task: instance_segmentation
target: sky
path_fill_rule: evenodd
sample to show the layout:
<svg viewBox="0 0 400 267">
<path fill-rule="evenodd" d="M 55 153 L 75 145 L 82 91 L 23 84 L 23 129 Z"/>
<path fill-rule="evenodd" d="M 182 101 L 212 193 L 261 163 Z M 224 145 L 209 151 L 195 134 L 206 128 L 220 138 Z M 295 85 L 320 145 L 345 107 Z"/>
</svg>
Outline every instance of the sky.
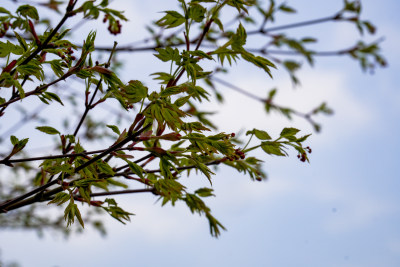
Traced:
<svg viewBox="0 0 400 267">
<path fill-rule="evenodd" d="M 279 87 L 277 102 L 306 111 L 325 101 L 335 110 L 334 116 L 316 118 L 323 126 L 320 134 L 313 133 L 307 144 L 313 148 L 309 164 L 301 163 L 293 152 L 289 158 L 278 158 L 257 154 L 265 160 L 264 168 L 270 178 L 265 182 L 251 182 L 249 178 L 225 168 L 219 170 L 213 181 L 216 197 L 207 201 L 215 216 L 228 228 L 218 239 L 209 236 L 207 220 L 193 214 L 183 205 L 160 207 L 153 195 L 135 195 L 118 197 L 120 205 L 135 213 L 131 223 L 123 225 L 111 219 L 106 219 L 108 235 L 104 238 L 91 229 L 86 229 L 84 234 L 71 236 L 67 241 L 60 235 L 49 232 L 39 239 L 35 233 L 24 231 L 0 231 L 0 259 L 6 264 L 16 261 L 23 266 L 257 266 L 400 266 L 400 194 L 400 165 L 399 148 L 400 94 L 397 84 L 400 56 L 397 48 L 400 41 L 398 12 L 400 5 L 396 0 L 378 1 L 367 0 L 363 2 L 363 18 L 371 20 L 379 29 L 373 40 L 383 37 L 382 50 L 389 63 L 387 68 L 376 70 L 374 74 L 363 73 L 357 63 L 346 57 L 336 58 L 318 58 L 313 69 L 305 64 L 299 75 L 302 87 L 293 89 L 287 75 L 276 72 L 272 81 L 261 72 L 245 64 L 238 64 L 225 79 L 262 97 L 272 88 Z M 218 111 L 214 119 L 223 132 L 236 132 L 241 129 L 261 128 L 276 136 L 283 127 L 297 127 L 308 133 L 314 132 L 305 120 L 297 119 L 289 121 L 278 115 L 266 116 L 262 105 L 222 86 L 220 90 L 226 94 L 225 104 L 204 104 L 204 108 Z M 122 45 L 136 40 L 146 32 L 139 27 L 150 18 L 156 19 L 173 1 L 116 1 L 112 3 L 114 8 L 124 8 L 130 20 L 117 40 Z M 354 33 L 348 25 L 327 24 L 315 27 L 293 30 L 293 34 L 318 34 L 322 48 L 337 48 L 352 44 Z M 329 15 L 341 6 L 342 1 L 336 0 L 326 1 L 286 1 L 298 9 L 299 15 L 277 19 L 283 23 Z M 124 56 L 126 67 L 122 74 L 127 79 L 143 79 L 152 84 L 149 76 L 154 66 L 142 55 Z M 100 24 L 97 41 L 101 45 L 110 45 L 113 41 Z M 207 181 L 203 176 L 194 176 L 187 184 L 207 186 Z M 94 24 L 89 23 L 79 28 L 76 38 L 87 33 Z"/>
</svg>

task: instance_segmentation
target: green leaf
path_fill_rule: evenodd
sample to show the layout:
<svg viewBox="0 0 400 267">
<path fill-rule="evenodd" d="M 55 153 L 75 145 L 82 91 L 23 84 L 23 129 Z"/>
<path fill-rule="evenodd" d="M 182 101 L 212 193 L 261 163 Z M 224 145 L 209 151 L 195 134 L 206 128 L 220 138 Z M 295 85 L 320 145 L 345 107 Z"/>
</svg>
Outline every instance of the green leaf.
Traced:
<svg viewBox="0 0 400 267">
<path fill-rule="evenodd" d="M 2 7 L 0 7 L 0 13 L 2 13 L 11 14 L 8 10 Z"/>
<path fill-rule="evenodd" d="M 36 127 L 36 129 L 47 134 L 52 135 L 60 134 L 60 132 L 54 128 L 53 127 L 45 126 L 38 126 L 40 127 Z"/>
<path fill-rule="evenodd" d="M 50 100 L 54 100 L 61 104 L 62 105 L 64 105 L 60 98 L 57 94 L 50 92 L 45 92 L 44 91 L 43 96 Z"/>
<path fill-rule="evenodd" d="M 283 3 L 280 7 L 279 5 L 279 10 L 283 11 L 287 13 L 296 13 L 296 10 L 295 9 L 284 4 Z"/>
<path fill-rule="evenodd" d="M 21 46 L 24 50 L 25 51 L 29 50 L 28 49 L 28 46 L 24 38 L 22 38 L 15 30 L 14 33 L 17 39 Z"/>
<path fill-rule="evenodd" d="M 231 46 L 233 50 L 238 51 L 242 51 L 243 49 L 243 45 L 245 45 L 246 44 L 247 34 L 245 29 L 241 23 L 240 23 L 238 27 L 235 35 L 233 35 L 232 42 Z"/>
<path fill-rule="evenodd" d="M 129 167 L 133 173 L 137 175 L 141 178 L 144 179 L 143 173 L 144 171 L 142 167 L 135 163 L 130 161 L 127 161 L 127 162 L 129 166 Z"/>
<path fill-rule="evenodd" d="M 103 161 L 100 160 L 96 162 L 98 168 L 101 173 L 112 176 L 116 173 L 114 171 L 109 165 L 109 164 Z"/>
<path fill-rule="evenodd" d="M 84 227 L 84 224 L 79 210 L 76 204 L 74 203 L 73 198 L 71 198 L 69 203 L 64 212 L 64 219 L 67 220 L 67 227 L 73 223 L 74 223 L 75 216 L 77 218 L 82 227 Z"/>
<path fill-rule="evenodd" d="M 103 7 L 104 7 L 108 6 L 109 2 L 108 0 L 102 0 L 102 1 L 99 5 Z"/>
<path fill-rule="evenodd" d="M 127 189 L 129 186 L 121 182 L 115 180 L 111 178 L 108 178 L 107 181 L 109 184 L 120 187 Z"/>
<path fill-rule="evenodd" d="M 143 85 L 140 81 L 136 80 L 131 80 L 127 85 L 121 88 L 121 95 L 130 103 L 136 103 L 141 101 L 145 98 L 147 97 L 148 92 L 148 88 Z"/>
<path fill-rule="evenodd" d="M 254 129 L 254 133 L 257 138 L 261 140 L 269 140 L 271 139 L 270 135 L 266 132 L 262 130 L 260 130 Z"/>
<path fill-rule="evenodd" d="M 20 150 L 25 147 L 26 143 L 27 144 L 29 140 L 29 138 L 25 138 L 23 139 L 18 141 L 17 146 L 18 150 Z"/>
<path fill-rule="evenodd" d="M 188 10 L 188 14 L 189 18 L 194 20 L 195 21 L 200 23 L 201 22 L 204 20 L 207 9 L 202 6 L 199 4 L 195 3 L 191 3 L 191 4 Z"/>
<path fill-rule="evenodd" d="M 104 202 L 108 203 L 108 207 L 101 207 L 105 210 L 114 218 L 124 224 L 126 223 L 122 220 L 129 221 L 130 221 L 130 215 L 134 215 L 134 214 L 127 212 L 121 208 L 117 206 L 116 200 L 107 198 Z"/>
<path fill-rule="evenodd" d="M 17 67 L 17 71 L 22 74 L 25 75 L 31 75 L 35 76 L 38 80 L 43 81 L 44 79 L 44 73 L 41 64 L 38 60 L 34 59 L 36 60 L 31 60 L 30 62 L 24 65 L 20 65 Z"/>
<path fill-rule="evenodd" d="M 162 80 L 161 84 L 168 84 L 169 81 L 175 78 L 174 77 L 174 76 L 168 73 L 162 72 L 155 72 L 157 73 L 152 73 L 151 76 L 156 76 L 156 77 L 152 79 L 158 80 Z"/>
<path fill-rule="evenodd" d="M 171 60 L 175 62 L 177 64 L 179 64 L 180 59 L 181 59 L 179 51 L 177 48 L 165 47 L 167 48 L 158 48 L 154 49 L 159 53 L 153 55 L 155 56 L 164 62 L 170 61 Z"/>
<path fill-rule="evenodd" d="M 115 133 L 119 135 L 121 135 L 120 131 L 118 127 L 114 125 L 105 125 L 109 128 Z"/>
<path fill-rule="evenodd" d="M 294 136 L 301 130 L 299 130 L 295 128 L 285 128 L 281 131 L 280 135 L 281 137 L 286 138 L 291 137 L 289 136 Z"/>
<path fill-rule="evenodd" d="M 189 54 L 195 56 L 197 56 L 202 58 L 206 58 L 210 60 L 213 60 L 213 57 L 206 53 L 200 50 L 195 50 L 197 51 L 188 51 Z"/>
<path fill-rule="evenodd" d="M 191 95 L 183 97 L 177 99 L 174 103 L 174 105 L 177 105 L 175 106 L 180 107 L 187 103 L 191 97 Z"/>
<path fill-rule="evenodd" d="M 62 64 L 64 62 L 61 60 L 51 60 L 53 61 L 49 61 L 45 63 L 49 63 L 53 71 L 56 75 L 58 77 L 62 77 L 60 76 L 64 75 Z"/>
<path fill-rule="evenodd" d="M 13 135 L 10 136 L 10 140 L 12 144 L 12 145 L 16 145 L 18 143 L 19 139 Z"/>
<path fill-rule="evenodd" d="M 179 26 L 185 22 L 186 20 L 184 16 L 179 13 L 175 11 L 165 11 L 166 15 L 156 22 L 159 26 L 164 26 L 167 28 L 171 28 Z"/>
<path fill-rule="evenodd" d="M 53 199 L 46 204 L 58 203 L 57 204 L 57 206 L 59 206 L 66 202 L 71 198 L 70 195 L 64 192 L 60 192 L 56 194 L 55 194 Z"/>
<path fill-rule="evenodd" d="M 261 147 L 267 154 L 281 156 L 286 156 L 286 155 L 282 149 L 282 145 L 281 144 L 277 142 L 272 142 L 266 141 L 261 143 Z"/>
<path fill-rule="evenodd" d="M 75 215 L 79 222 L 82 227 L 84 228 L 84 223 L 80 212 L 76 204 L 74 204 L 75 214 Z"/>
<path fill-rule="evenodd" d="M 182 88 L 177 86 L 172 86 L 170 87 L 169 87 L 161 91 L 160 96 L 161 97 L 167 97 L 173 95 L 178 94 L 183 92 Z"/>
<path fill-rule="evenodd" d="M 30 5 L 20 5 L 16 11 L 18 13 L 22 16 L 27 17 L 29 17 L 35 20 L 39 20 L 39 16 L 38 12 L 36 8 Z"/>
<path fill-rule="evenodd" d="M 16 45 L 7 40 L 7 42 L 6 43 L 0 42 L 0 57 L 6 57 L 11 53 L 15 54 L 16 55 L 21 55 L 25 52 L 24 51 L 23 47 Z"/>
<path fill-rule="evenodd" d="M 297 139 L 297 140 L 295 141 L 300 143 L 306 141 L 306 139 L 310 136 L 312 135 L 310 134 L 303 136 Z"/>
<path fill-rule="evenodd" d="M 276 68 L 276 66 L 269 60 L 265 58 L 260 56 L 256 56 L 246 51 L 242 51 L 241 54 L 242 58 L 247 61 L 262 69 L 272 78 L 272 75 L 270 70 L 271 66 L 272 68 Z"/>
<path fill-rule="evenodd" d="M 214 190 L 210 188 L 201 188 L 197 190 L 196 189 L 195 194 L 196 194 L 200 196 L 201 197 L 203 197 L 216 196 L 212 193 Z"/>
</svg>

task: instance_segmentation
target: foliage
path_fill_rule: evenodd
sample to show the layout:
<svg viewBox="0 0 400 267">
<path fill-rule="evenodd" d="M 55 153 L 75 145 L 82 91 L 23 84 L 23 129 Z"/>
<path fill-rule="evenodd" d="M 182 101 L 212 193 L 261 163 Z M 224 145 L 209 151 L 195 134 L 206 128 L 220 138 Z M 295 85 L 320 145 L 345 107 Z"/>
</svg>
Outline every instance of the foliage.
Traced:
<svg viewBox="0 0 400 267">
<path fill-rule="evenodd" d="M 310 122 L 318 132 L 320 126 L 313 119 L 318 113 L 331 114 L 332 110 L 324 103 L 307 113 L 278 105 L 275 101 L 276 89 L 271 90 L 265 99 L 258 97 L 219 78 L 235 62 L 245 61 L 272 77 L 272 69 L 286 69 L 295 85 L 300 81 L 295 74 L 302 64 L 286 56 L 299 55 L 312 65 L 318 55 L 348 55 L 359 61 L 364 71 L 387 64 L 379 53 L 379 43 L 367 44 L 361 41 L 351 48 L 331 52 L 315 51 L 308 48 L 310 44 L 317 42 L 315 37 L 294 38 L 287 35 L 287 29 L 325 22 L 352 22 L 361 33 L 373 34 L 376 28 L 368 21 L 360 20 L 361 5 L 358 1 L 344 1 L 343 9 L 329 17 L 270 28 L 266 27 L 281 13 L 296 13 L 293 8 L 284 3 L 278 5 L 275 1 L 237 0 L 178 0 L 179 9 L 165 11 L 157 21 L 148 26 L 150 37 L 143 41 L 154 43 L 147 47 L 119 46 L 115 42 L 113 47 L 96 48 L 96 31 L 90 32 L 80 44 L 73 41 L 71 28 L 63 28 L 72 16 L 96 21 L 102 15 L 111 35 L 121 34 L 121 21 L 127 20 L 123 12 L 109 8 L 108 1 L 51 0 L 43 5 L 62 15 L 57 26 L 42 30 L 41 24 L 50 23 L 40 17 L 37 7 L 25 4 L 12 11 L 0 6 L 0 53 L 2 69 L 0 77 L 0 117 L 18 111 L 11 106 L 18 106 L 25 115 L 13 130 L 23 126 L 29 128 L 28 122 L 37 120 L 42 123 L 35 128 L 36 134 L 49 135 L 54 143 L 54 155 L 35 156 L 26 147 L 33 132 L 25 131 L 25 135 L 19 138 L 8 132 L 6 137 L 11 141 L 11 149 L 1 149 L 0 166 L 16 180 L 0 178 L 0 227 L 31 227 L 39 231 L 48 228 L 64 230 L 76 221 L 83 227 L 90 223 L 104 233 L 101 221 L 92 219 L 93 211 L 97 213 L 105 212 L 122 223 L 128 222 L 133 214 L 123 209 L 112 196 L 148 192 L 158 197 L 163 205 L 184 202 L 192 212 L 205 216 L 209 223 L 211 235 L 218 236 L 224 227 L 212 214 L 205 202 L 206 197 L 215 196 L 211 185 L 215 173 L 209 168 L 214 165 L 224 165 L 246 174 L 253 180 L 260 181 L 267 178 L 262 168 L 262 160 L 252 155 L 256 149 L 273 156 L 288 156 L 291 147 L 302 162 L 308 162 L 311 147 L 303 145 L 311 134 L 300 134 L 299 128 L 283 128 L 279 136 L 272 137 L 265 129 L 248 130 L 245 137 L 239 137 L 234 133 L 218 132 L 210 114 L 200 109 L 203 101 L 223 100 L 223 95 L 218 91 L 217 82 L 262 102 L 267 113 L 275 109 L 288 118 L 299 116 Z M 159 88 L 147 88 L 145 83 L 134 78 L 127 82 L 122 81 L 116 70 L 119 64 L 115 59 L 115 54 L 152 50 L 156 59 L 169 64 L 169 69 L 154 70 L 151 77 L 160 82 Z M 81 114 L 76 128 L 68 127 L 73 115 L 64 123 L 68 126 L 62 131 L 59 127 L 60 117 L 46 124 L 40 121 L 39 110 L 30 110 L 28 99 L 39 100 L 45 105 L 57 105 L 69 114 Z M 114 101 L 119 103 L 118 114 L 128 114 L 129 123 L 93 120 L 88 114 L 95 108 Z M 184 184 L 182 177 L 191 176 L 194 170 L 205 176 L 210 185 L 191 192 Z M 63 219 L 47 218 L 35 210 L 50 209 L 50 205 L 64 208 Z M 250 35 L 266 38 L 266 44 L 259 49 L 251 49 L 245 44 Z M 83 86 L 76 95 L 72 86 L 60 89 L 60 81 L 80 81 Z M 222 14 L 233 10 L 237 13 L 228 22 Z M 86 204 L 88 208 L 82 214 L 77 202 Z M 274 48 L 279 50 L 284 57 L 272 56 Z M 108 60 L 102 61 L 101 54 L 109 54 Z M 84 103 L 84 110 L 80 111 L 78 103 Z M 106 140 L 111 140 L 111 145 L 105 146 Z M 248 30 L 255 25 L 257 30 Z"/>
</svg>

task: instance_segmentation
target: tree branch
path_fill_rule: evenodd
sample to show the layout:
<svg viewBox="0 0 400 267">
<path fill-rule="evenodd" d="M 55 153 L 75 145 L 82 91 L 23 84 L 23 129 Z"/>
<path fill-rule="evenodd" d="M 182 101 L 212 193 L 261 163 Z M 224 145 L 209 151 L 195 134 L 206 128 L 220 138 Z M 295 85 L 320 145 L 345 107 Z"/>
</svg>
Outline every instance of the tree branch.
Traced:
<svg viewBox="0 0 400 267">
<path fill-rule="evenodd" d="M 31 191 L 11 200 L 6 201 L 0 204 L 0 213 L 4 213 L 10 210 L 14 209 L 31 204 L 35 202 L 41 201 L 41 199 L 45 199 L 50 196 L 56 193 L 60 192 L 65 189 L 61 186 L 48 192 L 41 194 L 47 188 L 60 182 L 60 179 L 63 173 L 61 173 L 58 179 L 52 181 L 46 184 Z M 127 137 L 118 143 L 105 150 L 100 154 L 94 157 L 83 164 L 74 169 L 74 173 L 76 173 L 110 153 L 123 146 L 127 143 L 134 140 L 137 137 L 144 131 L 152 125 L 148 124 L 138 131 Z M 76 181 L 83 179 L 81 178 L 77 179 L 77 180 L 70 182 L 71 185 Z M 64 179 L 70 176 L 65 174 Z M 28 199 L 25 199 L 33 195 L 36 195 Z"/>
</svg>

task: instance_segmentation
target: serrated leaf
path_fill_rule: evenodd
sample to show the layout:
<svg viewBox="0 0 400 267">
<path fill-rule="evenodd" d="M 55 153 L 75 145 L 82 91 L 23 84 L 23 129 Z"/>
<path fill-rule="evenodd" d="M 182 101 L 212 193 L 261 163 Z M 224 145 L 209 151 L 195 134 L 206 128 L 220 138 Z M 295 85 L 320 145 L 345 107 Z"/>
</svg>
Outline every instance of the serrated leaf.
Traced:
<svg viewBox="0 0 400 267">
<path fill-rule="evenodd" d="M 177 105 L 175 106 L 180 107 L 187 103 L 191 97 L 191 95 L 183 97 L 177 99 L 174 103 L 174 105 Z"/>
<path fill-rule="evenodd" d="M 53 199 L 46 204 L 48 204 L 57 203 L 57 206 L 59 206 L 71 199 L 70 195 L 64 192 L 60 192 L 56 194 L 55 194 Z"/>
<path fill-rule="evenodd" d="M 53 61 L 49 61 L 45 63 L 49 63 L 53 71 L 56 75 L 57 77 L 61 77 L 64 74 L 62 64 L 62 60 L 51 60 Z"/>
<path fill-rule="evenodd" d="M 281 156 L 287 156 L 281 148 L 282 145 L 280 143 L 276 142 L 271 142 L 267 141 L 261 143 L 261 147 L 267 154 Z"/>
<path fill-rule="evenodd" d="M 285 138 L 287 137 L 294 136 L 301 130 L 299 130 L 295 128 L 285 128 L 281 131 L 280 135 L 281 137 L 285 137 Z"/>
<path fill-rule="evenodd" d="M 78 208 L 77 204 L 74 204 L 73 210 L 74 208 L 74 214 L 78 220 L 81 226 L 84 228 L 84 223 L 80 212 Z"/>
<path fill-rule="evenodd" d="M 133 162 L 129 161 L 127 161 L 129 166 L 129 167 L 133 173 L 137 175 L 141 178 L 144 179 L 143 173 L 144 171 L 139 165 Z"/>
<path fill-rule="evenodd" d="M 167 28 L 171 28 L 176 27 L 182 24 L 186 21 L 185 17 L 179 13 L 175 11 L 165 11 L 166 15 L 156 22 L 159 26 L 164 26 Z"/>
<path fill-rule="evenodd" d="M 16 55 L 22 55 L 24 51 L 23 47 L 19 46 L 20 45 L 15 45 L 9 41 L 8 42 L 8 39 L 6 43 L 2 42 L 0 42 L 0 57 L 6 57 L 11 53 L 15 54 Z"/>
<path fill-rule="evenodd" d="M 14 33 L 17 39 L 21 46 L 24 50 L 25 51 L 29 50 L 28 49 L 28 46 L 25 40 L 26 39 L 23 39 L 15 30 Z"/>
<path fill-rule="evenodd" d="M 100 160 L 101 161 L 97 161 L 97 166 L 100 172 L 107 175 L 113 176 L 115 174 L 114 170 L 110 167 L 108 163 L 105 162 Z"/>
<path fill-rule="evenodd" d="M 171 60 L 177 63 L 178 64 L 180 60 L 181 57 L 180 56 L 179 50 L 176 48 L 167 47 L 165 48 L 158 48 L 154 49 L 159 53 L 153 55 L 155 56 L 164 62 L 170 61 Z"/>
<path fill-rule="evenodd" d="M 202 22 L 205 17 L 205 15 L 206 11 L 208 10 L 199 4 L 195 3 L 191 3 L 191 5 L 188 10 L 188 15 L 190 19 L 192 19 L 197 22 Z"/>
<path fill-rule="evenodd" d="M 124 96 L 129 103 L 136 103 L 142 101 L 143 99 L 147 97 L 148 89 L 148 88 L 143 85 L 140 81 L 136 80 L 131 80 L 127 85 L 121 88 L 121 95 Z"/>
<path fill-rule="evenodd" d="M 28 5 L 20 5 L 16 11 L 18 13 L 22 16 L 29 17 L 36 20 L 39 20 L 39 15 L 37 10 L 34 6 Z"/>
<path fill-rule="evenodd" d="M 201 197 L 203 197 L 216 196 L 212 193 L 214 190 L 210 188 L 201 188 L 197 190 L 196 189 L 195 194 L 196 194 L 200 196 Z"/>
<path fill-rule="evenodd" d="M 172 86 L 170 87 L 169 87 L 161 91 L 160 96 L 161 97 L 167 97 L 173 95 L 178 94 L 182 92 L 182 88 L 177 86 Z"/>
<path fill-rule="evenodd" d="M 213 60 L 213 57 L 204 52 L 200 50 L 195 50 L 197 51 L 191 51 L 187 52 L 191 55 L 196 56 L 203 58 L 206 58 L 210 60 Z"/>
</svg>

